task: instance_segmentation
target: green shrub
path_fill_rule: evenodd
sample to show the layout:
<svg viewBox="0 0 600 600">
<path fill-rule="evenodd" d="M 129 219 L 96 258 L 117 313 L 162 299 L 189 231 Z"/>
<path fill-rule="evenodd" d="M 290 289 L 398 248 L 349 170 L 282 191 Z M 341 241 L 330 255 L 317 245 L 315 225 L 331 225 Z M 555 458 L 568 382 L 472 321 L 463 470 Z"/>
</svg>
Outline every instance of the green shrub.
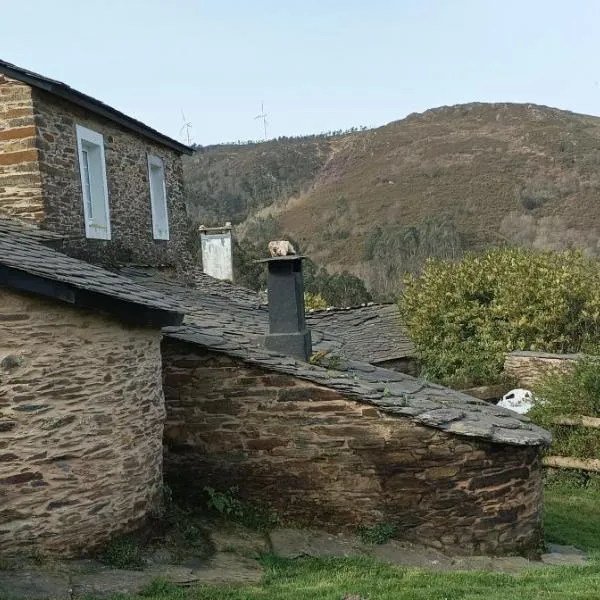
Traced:
<svg viewBox="0 0 600 600">
<path fill-rule="evenodd" d="M 272 529 L 279 525 L 280 521 L 278 515 L 272 512 L 265 507 L 241 501 L 238 497 L 238 490 L 235 486 L 225 491 L 218 491 L 211 487 L 205 487 L 204 492 L 207 498 L 206 503 L 209 510 L 223 519 L 240 524 L 250 529 L 261 531 L 267 531 Z"/>
<path fill-rule="evenodd" d="M 558 425 L 553 422 L 557 416 L 587 416 L 596 417 L 600 416 L 600 357 L 587 357 L 575 363 L 571 371 L 564 373 L 548 375 L 533 390 L 538 400 L 528 415 L 534 421 L 552 432 L 553 438 L 551 454 L 580 458 L 600 459 L 600 430 L 586 427 Z"/>
<path fill-rule="evenodd" d="M 221 515 L 235 519 L 240 518 L 243 512 L 243 505 L 237 496 L 237 488 L 233 487 L 223 492 L 217 491 L 211 487 L 205 487 L 204 490 L 207 496 L 207 506 L 210 510 L 215 511 Z"/>
<path fill-rule="evenodd" d="M 379 545 L 384 544 L 394 537 L 396 534 L 396 528 L 392 525 L 388 523 L 381 523 L 371 526 L 359 526 L 357 529 L 357 535 L 363 543 L 368 544 Z"/>
<path fill-rule="evenodd" d="M 516 350 L 526 350 L 556 352 L 576 352 L 599 339 L 600 325 L 600 270 L 598 262 L 573 251 L 558 253 L 513 248 L 491 249 L 480 255 L 468 255 L 458 262 L 430 259 L 420 276 L 407 278 L 403 296 L 400 301 L 400 309 L 407 327 L 423 362 L 426 376 L 450 385 L 463 386 L 492 383 L 500 379 L 505 353 Z"/>
<path fill-rule="evenodd" d="M 324 268 L 318 269 L 316 265 L 310 260 L 306 260 L 304 267 L 304 276 L 305 288 L 308 293 L 322 296 L 328 306 L 339 307 L 346 307 L 355 306 L 372 301 L 372 296 L 368 291 L 363 280 L 345 271 L 341 273 L 330 273 Z"/>
<path fill-rule="evenodd" d="M 120 536 L 109 541 L 100 557 L 101 561 L 108 565 L 121 569 L 143 569 L 145 562 L 143 549 L 139 542 L 134 537 L 128 536 Z"/>
<path fill-rule="evenodd" d="M 327 302 L 320 293 L 312 294 L 309 292 L 305 292 L 304 295 L 305 310 L 325 310 L 328 306 Z"/>
<path fill-rule="evenodd" d="M 600 491 L 600 474 L 593 472 L 572 469 L 558 468 L 546 468 L 544 471 L 544 488 L 547 490 L 557 490 L 561 493 L 569 492 L 573 492 L 577 493 L 577 490 L 584 489 Z"/>
</svg>

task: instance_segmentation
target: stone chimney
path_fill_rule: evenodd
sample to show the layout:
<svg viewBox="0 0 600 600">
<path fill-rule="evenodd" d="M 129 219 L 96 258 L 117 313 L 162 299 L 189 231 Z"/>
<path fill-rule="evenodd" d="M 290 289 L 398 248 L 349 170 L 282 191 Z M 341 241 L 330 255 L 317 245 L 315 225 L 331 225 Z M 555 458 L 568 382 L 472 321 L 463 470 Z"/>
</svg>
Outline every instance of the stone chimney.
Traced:
<svg viewBox="0 0 600 600">
<path fill-rule="evenodd" d="M 268 291 L 269 333 L 265 339 L 265 346 L 269 349 L 282 354 L 293 356 L 304 361 L 308 361 L 312 352 L 311 336 L 305 321 L 304 288 L 302 269 L 302 261 L 304 257 L 295 255 L 277 256 L 257 262 L 268 264 Z"/>
</svg>

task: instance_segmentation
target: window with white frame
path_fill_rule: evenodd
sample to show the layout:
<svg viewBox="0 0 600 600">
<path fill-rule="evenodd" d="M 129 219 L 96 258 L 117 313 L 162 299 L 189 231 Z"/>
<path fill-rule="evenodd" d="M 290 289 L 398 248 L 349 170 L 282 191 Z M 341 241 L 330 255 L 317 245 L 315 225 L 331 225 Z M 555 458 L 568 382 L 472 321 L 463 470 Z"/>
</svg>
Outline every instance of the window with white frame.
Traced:
<svg viewBox="0 0 600 600">
<path fill-rule="evenodd" d="M 162 159 L 157 156 L 148 154 L 148 169 L 152 215 L 154 239 L 169 240 L 169 229 L 164 165 Z"/>
<path fill-rule="evenodd" d="M 100 239 L 111 239 L 110 222 L 103 135 L 77 124 L 76 131 L 83 201 L 86 237 Z"/>
</svg>

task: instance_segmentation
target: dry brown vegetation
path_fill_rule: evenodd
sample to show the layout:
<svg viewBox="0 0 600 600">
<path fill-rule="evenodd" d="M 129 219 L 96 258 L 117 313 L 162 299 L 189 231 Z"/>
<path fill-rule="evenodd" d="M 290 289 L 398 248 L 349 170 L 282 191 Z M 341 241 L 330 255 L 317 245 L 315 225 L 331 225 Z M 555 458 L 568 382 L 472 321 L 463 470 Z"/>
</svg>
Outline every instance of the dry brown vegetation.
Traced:
<svg viewBox="0 0 600 600">
<path fill-rule="evenodd" d="M 313 260 L 333 271 L 347 270 L 364 278 L 378 292 L 387 296 L 398 286 L 401 272 L 418 268 L 421 255 L 429 253 L 444 257 L 507 243 L 554 249 L 581 247 L 590 255 L 598 255 L 597 234 L 600 223 L 600 118 L 535 105 L 515 104 L 468 104 L 430 110 L 377 129 L 326 138 L 304 138 L 234 147 L 235 155 L 223 147 L 203 151 L 210 158 L 213 187 L 216 161 L 227 165 L 229 183 L 248 178 L 248 172 L 268 172 L 261 181 L 272 181 L 271 193 L 254 194 L 236 220 L 251 218 L 258 210 L 263 217 L 271 208 L 280 232 L 289 234 Z M 378 227 L 391 240 L 415 229 L 421 238 L 419 244 L 387 256 L 369 256 L 368 248 Z M 210 194 L 191 194 L 190 203 L 197 207 L 211 200 Z M 446 223 L 440 244 L 430 222 Z M 186 172 L 198 178 L 203 165 L 197 161 Z M 288 167 L 280 181 L 279 155 Z"/>
</svg>

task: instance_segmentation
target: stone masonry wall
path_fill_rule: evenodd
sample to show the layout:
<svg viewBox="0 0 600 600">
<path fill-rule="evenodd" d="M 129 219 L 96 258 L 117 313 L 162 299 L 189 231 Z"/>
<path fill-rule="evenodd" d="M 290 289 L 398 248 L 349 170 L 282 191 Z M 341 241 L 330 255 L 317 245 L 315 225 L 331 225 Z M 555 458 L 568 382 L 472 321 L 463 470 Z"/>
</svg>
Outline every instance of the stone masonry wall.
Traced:
<svg viewBox="0 0 600 600">
<path fill-rule="evenodd" d="M 0 214 L 32 220 L 40 220 L 43 212 L 42 190 L 36 143 L 36 137 L 31 90 L 28 86 L 0 74 Z"/>
<path fill-rule="evenodd" d="M 153 506 L 162 485 L 162 438 L 164 419 L 164 401 L 161 382 L 160 331 L 126 327 L 111 319 L 52 301 L 16 294 L 0 286 L 0 554 L 36 552 L 70 555 L 90 550 L 112 536 L 140 527 Z"/>
<path fill-rule="evenodd" d="M 544 377 L 551 374 L 561 373 L 565 373 L 572 369 L 573 365 L 582 355 L 572 354 L 557 354 L 530 352 L 514 352 L 507 355 L 505 360 L 504 369 L 505 374 L 510 377 L 515 379 L 520 387 L 529 388 L 533 387 Z"/>
<path fill-rule="evenodd" d="M 188 227 L 183 189 L 183 176 L 181 158 L 176 152 L 156 144 L 113 123 L 42 91 L 33 89 L 33 104 L 38 135 L 38 144 L 45 205 L 44 227 L 71 237 L 63 250 L 70 255 L 92 262 L 109 266 L 116 263 L 152 266 L 173 266 L 181 263 L 185 256 Z M 112 240 L 108 241 L 85 238 L 84 217 L 75 128 L 77 123 L 100 133 L 104 136 Z M 164 161 L 170 235 L 170 241 L 153 239 L 150 192 L 147 164 L 147 153 L 158 155 Z"/>
<path fill-rule="evenodd" d="M 541 465 L 537 447 L 515 446 L 487 443 L 475 439 L 451 435 L 401 417 L 397 418 L 323 387 L 287 375 L 275 373 L 198 347 L 166 338 L 163 342 L 163 366 L 167 419 L 165 427 L 165 477 L 168 482 L 200 492 L 207 485 L 221 491 L 237 485 L 243 499 L 274 509 L 284 519 L 335 530 L 352 529 L 361 524 L 391 523 L 397 527 L 402 537 L 454 552 L 471 553 L 504 553 L 535 548 L 540 539 L 542 496 Z"/>
</svg>

